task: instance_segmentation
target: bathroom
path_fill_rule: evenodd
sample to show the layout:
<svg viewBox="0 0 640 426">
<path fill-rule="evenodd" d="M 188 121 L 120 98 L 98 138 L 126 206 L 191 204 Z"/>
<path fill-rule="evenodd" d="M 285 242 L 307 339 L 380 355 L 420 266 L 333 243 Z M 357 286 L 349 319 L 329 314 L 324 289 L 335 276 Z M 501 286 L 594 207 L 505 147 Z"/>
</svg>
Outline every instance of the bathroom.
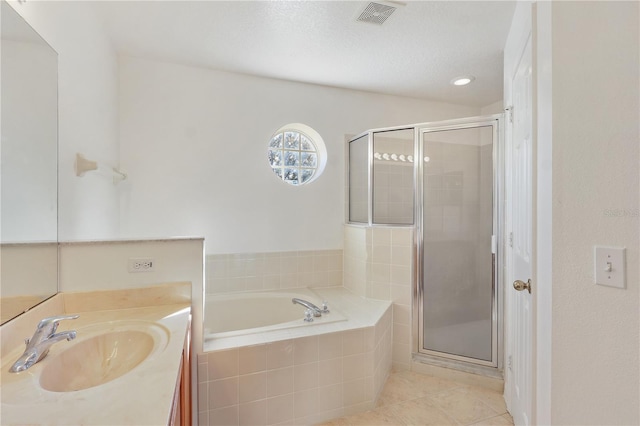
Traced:
<svg viewBox="0 0 640 426">
<path fill-rule="evenodd" d="M 312 84 L 213 69 L 206 64 L 189 62 L 189 50 L 197 50 L 200 43 L 186 43 L 177 50 L 170 27 L 187 24 L 173 17 L 179 16 L 213 25 L 209 15 L 199 21 L 170 2 L 156 10 L 154 21 L 144 20 L 145 10 L 141 4 L 60 3 L 11 2 L 11 6 L 55 49 L 58 55 L 58 239 L 61 243 L 59 292 L 86 290 L 122 282 L 122 287 L 177 281 L 192 282 L 192 327 L 194 369 L 209 363 L 197 357 L 202 354 L 202 312 L 196 312 L 206 295 L 233 290 L 264 290 L 299 286 L 298 267 L 321 288 L 352 283 L 353 274 L 347 274 L 347 248 L 350 240 L 363 241 L 356 233 L 364 228 L 346 226 L 346 141 L 367 129 L 494 114 L 503 110 L 501 95 L 483 104 L 463 105 L 446 78 L 448 97 L 435 101 L 411 97 L 341 89 L 322 81 L 323 65 L 314 62 Z M 308 185 L 295 187 L 276 180 L 266 160 L 267 143 L 279 127 L 289 123 L 305 123 L 320 133 L 327 147 L 326 165 L 322 175 Z M 216 35 L 248 33 L 252 22 L 243 18 L 254 3 L 246 2 L 235 8 L 223 2 Z M 627 314 L 631 291 L 637 291 L 637 276 L 632 274 L 637 241 L 620 242 L 601 236 L 588 242 L 628 247 L 628 289 L 623 296 L 602 293 L 596 298 L 622 297 L 618 319 Z M 376 296 L 394 303 L 408 316 L 411 309 L 411 285 L 389 275 L 388 281 L 375 288 Z M 390 356 L 395 369 L 411 364 L 409 321 L 391 323 L 395 351 Z M 413 234 L 400 226 L 391 230 L 372 229 L 373 242 L 380 237 L 389 251 L 406 254 Z M 115 184 L 103 169 L 78 177 L 73 171 L 77 153 L 125 172 L 128 178 Z M 121 240 L 150 240 L 179 236 L 204 237 L 204 246 L 192 240 L 174 241 L 179 252 L 199 253 L 200 266 L 190 257 L 182 263 L 175 251 L 165 252 L 166 243 L 148 241 L 135 248 Z M 567 400 L 570 408 L 583 407 L 564 386 L 575 376 L 555 365 L 552 377 L 560 386 L 554 399 Z M 153 257 L 158 271 L 145 274 L 129 274 L 119 261 Z M 297 2 L 268 12 L 268 3 L 258 3 L 262 13 L 282 17 L 295 12 Z M 514 11 L 513 4 L 499 21 L 503 24 L 499 47 L 503 49 Z M 406 273 L 407 257 L 388 260 L 389 270 Z M 162 61 L 162 45 L 182 52 L 184 56 Z M 382 42 L 379 28 L 356 22 L 356 31 L 379 31 L 371 43 Z M 144 37 L 157 38 L 157 51 L 145 51 Z M 496 60 L 497 85 L 502 88 L 502 58 Z M 561 408 L 554 408 L 558 423 L 572 417 Z M 344 80 L 357 87 L 358 78 L 344 69 Z M 128 42 L 126 34 L 140 32 L 140 45 Z M 341 7 L 353 6 L 348 19 L 365 4 L 346 2 Z M 203 398 L 205 386 L 194 386 L 193 399 Z M 611 208 L 637 205 L 637 200 L 611 204 Z M 484 7 L 496 13 L 506 6 L 487 3 Z M 561 362 L 573 351 L 567 350 L 552 358 Z M 111 244 L 82 244 L 100 240 L 120 240 Z M 317 2 L 310 12 L 322 13 L 323 2 Z M 193 39 L 212 42 L 204 31 Z M 554 322 L 557 318 L 575 324 L 554 310 Z M 214 423 L 208 411 L 201 424 Z M 110 278 L 94 278 L 90 286 L 82 280 L 94 276 Z M 233 56 L 233 51 L 221 50 L 219 55 Z M 402 16 L 402 9 L 384 25 Z M 295 258 L 295 272 L 281 265 L 291 265 Z M 205 275 L 202 270 L 202 250 L 205 254 Z M 278 257 L 278 263 L 267 261 L 268 256 Z M 409 1 L 404 12 L 417 5 Z M 469 16 L 460 11 L 462 23 Z M 634 418 L 622 412 L 620 419 Z M 433 13 L 441 11 L 435 2 Z M 185 263 L 196 266 L 194 273 Z"/>
</svg>

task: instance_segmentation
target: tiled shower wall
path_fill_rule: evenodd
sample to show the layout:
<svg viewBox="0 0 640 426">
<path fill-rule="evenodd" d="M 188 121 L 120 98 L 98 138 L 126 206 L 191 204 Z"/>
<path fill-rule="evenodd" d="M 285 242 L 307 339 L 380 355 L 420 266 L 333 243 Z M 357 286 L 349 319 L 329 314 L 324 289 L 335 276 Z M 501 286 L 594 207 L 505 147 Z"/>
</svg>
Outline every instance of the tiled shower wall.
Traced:
<svg viewBox="0 0 640 426">
<path fill-rule="evenodd" d="M 373 299 L 393 301 L 393 339 L 392 358 L 394 367 L 402 369 L 410 369 L 411 354 L 410 339 L 412 280 L 413 238 L 413 227 L 369 227 L 354 225 L 344 225 L 344 286 L 359 295 Z"/>
<path fill-rule="evenodd" d="M 343 250 L 330 250 L 300 251 L 236 254 L 206 255 L 206 294 L 229 292 L 250 291 L 305 287 L 319 287 L 342 286 L 343 280 Z"/>
<path fill-rule="evenodd" d="M 407 158 L 414 154 L 414 129 L 402 129 L 374 134 L 373 150 L 384 157 L 380 159 L 375 159 L 373 163 L 373 223 L 404 224 L 413 223 L 414 207 L 414 163 Z"/>
<path fill-rule="evenodd" d="M 381 160 L 374 160 L 374 175 L 373 198 L 375 202 L 373 210 L 373 219 L 374 223 L 412 223 L 414 214 L 414 172 L 413 163 L 407 162 L 392 162 Z"/>
</svg>

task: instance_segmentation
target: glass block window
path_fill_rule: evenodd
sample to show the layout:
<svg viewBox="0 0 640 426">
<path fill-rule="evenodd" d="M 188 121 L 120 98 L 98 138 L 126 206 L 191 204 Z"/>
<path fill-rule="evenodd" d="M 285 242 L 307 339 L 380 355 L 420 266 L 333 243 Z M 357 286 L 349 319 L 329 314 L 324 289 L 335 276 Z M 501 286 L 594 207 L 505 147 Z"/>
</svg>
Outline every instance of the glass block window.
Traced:
<svg viewBox="0 0 640 426">
<path fill-rule="evenodd" d="M 321 137 L 316 131 L 303 124 L 293 123 L 282 127 L 272 136 L 268 148 L 268 159 L 270 167 L 278 179 L 292 185 L 300 185 L 309 183 L 314 180 L 322 173 L 326 160 L 326 150 Z"/>
</svg>

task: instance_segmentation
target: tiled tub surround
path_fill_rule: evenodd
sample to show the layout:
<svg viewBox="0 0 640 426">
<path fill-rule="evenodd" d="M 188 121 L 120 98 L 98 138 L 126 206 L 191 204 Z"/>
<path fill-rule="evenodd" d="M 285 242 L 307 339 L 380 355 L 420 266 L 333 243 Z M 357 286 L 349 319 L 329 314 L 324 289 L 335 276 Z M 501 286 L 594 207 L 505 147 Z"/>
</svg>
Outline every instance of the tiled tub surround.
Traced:
<svg viewBox="0 0 640 426">
<path fill-rule="evenodd" d="M 363 299 L 340 287 L 316 290 L 325 299 L 331 301 L 331 307 L 344 315 L 348 320 L 314 326 L 274 331 L 257 335 L 258 344 L 240 344 L 232 339 L 217 339 L 205 342 L 205 353 L 198 355 L 198 389 L 199 425 L 230 425 L 313 424 L 346 415 L 368 410 L 372 408 L 391 368 L 392 317 L 390 303 Z"/>
<path fill-rule="evenodd" d="M 253 291 L 308 287 L 324 287 L 341 286 L 343 281 L 343 249 L 325 250 L 278 252 L 234 254 L 218 254 L 206 256 L 206 293 L 210 294 L 243 291 Z"/>
<path fill-rule="evenodd" d="M 358 225 L 344 225 L 344 286 L 355 293 L 368 298 L 393 302 L 393 339 L 392 356 L 394 369 L 409 369 L 411 365 L 410 329 L 411 319 L 412 276 L 413 239 L 413 227 L 369 227 Z"/>
<path fill-rule="evenodd" d="M 176 283 L 143 289 L 74 293 L 60 293 L 17 318 L 2 326 L 2 413 L 0 424 L 168 424 L 186 336 L 189 324 L 191 283 Z M 73 392 L 46 392 L 37 384 L 41 373 L 56 356 L 75 344 L 81 343 L 89 331 L 97 332 L 128 328 L 135 324 L 150 324 L 167 332 L 167 340 L 164 347 L 126 374 L 101 385 Z M 18 357 L 24 348 L 23 338 L 32 335 L 39 320 L 47 316 L 79 313 L 80 317 L 71 321 L 61 321 L 58 331 L 77 330 L 76 341 L 58 343 L 52 346 L 48 356 L 23 373 L 8 373 L 9 367 Z"/>
</svg>

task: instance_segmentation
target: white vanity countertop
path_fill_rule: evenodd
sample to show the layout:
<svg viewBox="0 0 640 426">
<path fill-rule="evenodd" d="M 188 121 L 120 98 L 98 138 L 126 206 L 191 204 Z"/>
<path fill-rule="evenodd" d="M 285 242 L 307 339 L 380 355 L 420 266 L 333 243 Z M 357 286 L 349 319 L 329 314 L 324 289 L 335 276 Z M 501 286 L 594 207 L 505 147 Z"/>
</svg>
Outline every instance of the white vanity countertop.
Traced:
<svg viewBox="0 0 640 426">
<path fill-rule="evenodd" d="M 79 312 L 80 318 L 73 320 L 61 321 L 58 331 L 77 330 L 77 342 L 86 333 L 125 329 L 146 324 L 161 332 L 167 338 L 162 341 L 162 349 L 156 351 L 129 372 L 105 384 L 77 391 L 65 392 L 50 392 L 40 387 L 40 377 L 48 362 L 73 345 L 76 341 L 64 341 L 54 344 L 45 358 L 24 372 L 18 373 L 8 373 L 9 368 L 21 354 L 24 347 L 18 347 L 3 357 L 0 387 L 2 399 L 0 420 L 3 425 L 22 424 L 79 425 L 168 425 L 176 386 L 180 373 L 181 359 L 190 317 L 190 307 L 188 303 L 155 306 L 137 307 L 125 309 Z M 63 314 L 74 314 L 69 311 Z"/>
</svg>

